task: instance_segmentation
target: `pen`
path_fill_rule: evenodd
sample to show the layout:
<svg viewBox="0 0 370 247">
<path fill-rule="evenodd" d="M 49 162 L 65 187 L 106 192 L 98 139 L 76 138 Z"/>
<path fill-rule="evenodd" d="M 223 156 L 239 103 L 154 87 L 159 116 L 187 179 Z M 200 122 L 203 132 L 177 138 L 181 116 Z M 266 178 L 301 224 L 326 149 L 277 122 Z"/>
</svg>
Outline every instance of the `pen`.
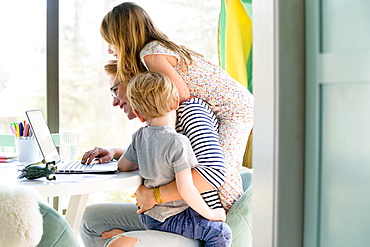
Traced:
<svg viewBox="0 0 370 247">
<path fill-rule="evenodd" d="M 19 137 L 23 136 L 24 127 L 22 122 L 20 122 L 19 125 Z"/>
<path fill-rule="evenodd" d="M 13 124 L 9 124 L 11 125 L 9 126 L 14 136 L 16 136 L 15 130 Z"/>
<path fill-rule="evenodd" d="M 29 131 L 30 125 L 26 123 L 24 129 L 23 133 L 23 137 L 25 137 L 29 136 Z"/>
<path fill-rule="evenodd" d="M 14 123 L 12 124 L 14 124 L 15 132 L 15 136 L 18 137 L 19 137 L 19 128 L 18 124 Z"/>
</svg>

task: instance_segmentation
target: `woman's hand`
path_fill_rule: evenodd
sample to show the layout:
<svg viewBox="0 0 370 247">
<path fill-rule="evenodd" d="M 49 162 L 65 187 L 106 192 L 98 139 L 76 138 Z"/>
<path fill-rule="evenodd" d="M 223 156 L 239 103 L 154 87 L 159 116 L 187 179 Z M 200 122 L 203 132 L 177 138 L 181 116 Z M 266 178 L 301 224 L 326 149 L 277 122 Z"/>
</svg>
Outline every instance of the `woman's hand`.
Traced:
<svg viewBox="0 0 370 247">
<path fill-rule="evenodd" d="M 149 189 L 143 185 L 140 185 L 136 191 L 135 193 L 137 202 L 137 206 L 139 206 L 140 207 L 138 211 L 136 212 L 139 214 L 143 213 L 149 210 L 154 207 L 157 202 L 154 196 L 153 189 Z"/>
<path fill-rule="evenodd" d="M 104 148 L 100 147 L 94 147 L 94 148 L 84 153 L 83 157 L 82 158 L 81 163 L 85 164 L 89 164 L 96 158 L 98 159 L 99 163 L 103 163 L 109 161 L 111 161 L 114 157 L 115 154 L 113 150 L 111 149 Z"/>
</svg>

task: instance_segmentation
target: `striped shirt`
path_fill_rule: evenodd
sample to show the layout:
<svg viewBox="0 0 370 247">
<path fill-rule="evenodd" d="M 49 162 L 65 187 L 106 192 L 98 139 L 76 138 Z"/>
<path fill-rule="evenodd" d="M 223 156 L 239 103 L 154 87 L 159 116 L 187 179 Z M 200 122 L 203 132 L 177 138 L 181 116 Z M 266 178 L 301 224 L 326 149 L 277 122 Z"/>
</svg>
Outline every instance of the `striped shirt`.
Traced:
<svg viewBox="0 0 370 247">
<path fill-rule="evenodd" d="M 203 178 L 207 180 L 216 190 L 225 182 L 225 168 L 223 152 L 218 137 L 218 124 L 216 116 L 207 104 L 199 98 L 190 98 L 179 106 L 177 113 L 176 131 L 188 137 L 197 158 L 199 165 L 195 168 Z"/>
</svg>

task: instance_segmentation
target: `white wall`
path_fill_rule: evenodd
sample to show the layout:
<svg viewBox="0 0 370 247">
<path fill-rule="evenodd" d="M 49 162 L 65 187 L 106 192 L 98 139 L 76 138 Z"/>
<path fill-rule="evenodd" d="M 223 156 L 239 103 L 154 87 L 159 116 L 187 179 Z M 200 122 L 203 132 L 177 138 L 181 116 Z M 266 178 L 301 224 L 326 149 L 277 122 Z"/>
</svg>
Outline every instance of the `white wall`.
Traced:
<svg viewBox="0 0 370 247">
<path fill-rule="evenodd" d="M 254 188 L 253 197 L 253 247 L 298 247 L 303 245 L 303 207 L 304 131 L 305 94 L 304 63 L 304 0 L 260 0 L 253 2 L 253 79 L 255 102 L 255 121 L 253 145 Z"/>
</svg>

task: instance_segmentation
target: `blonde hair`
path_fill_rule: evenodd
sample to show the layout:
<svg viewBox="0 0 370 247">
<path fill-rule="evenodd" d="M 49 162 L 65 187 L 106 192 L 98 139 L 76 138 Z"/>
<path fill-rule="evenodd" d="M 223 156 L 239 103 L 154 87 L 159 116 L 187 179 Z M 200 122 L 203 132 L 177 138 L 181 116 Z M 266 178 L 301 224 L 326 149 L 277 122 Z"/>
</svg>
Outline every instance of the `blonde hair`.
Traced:
<svg viewBox="0 0 370 247">
<path fill-rule="evenodd" d="M 118 75 L 126 83 L 133 76 L 146 71 L 145 67 L 140 60 L 140 52 L 146 44 L 152 41 L 157 40 L 161 42 L 164 46 L 178 54 L 180 58 L 179 63 L 181 69 L 186 70 L 193 61 L 191 54 L 199 54 L 183 46 L 179 46 L 168 39 L 168 37 L 157 28 L 145 10 L 136 4 L 131 2 L 125 2 L 118 5 L 105 15 L 101 23 L 100 32 L 103 38 L 107 43 L 115 46 L 117 50 L 118 62 Z"/>
<path fill-rule="evenodd" d="M 169 112 L 177 108 L 178 101 L 179 95 L 178 91 L 174 83 L 165 75 L 161 73 L 147 71 L 136 76 L 131 79 L 127 86 L 127 97 L 129 100 L 132 108 L 139 112 L 144 119 L 160 117 L 165 115 Z"/>
</svg>

